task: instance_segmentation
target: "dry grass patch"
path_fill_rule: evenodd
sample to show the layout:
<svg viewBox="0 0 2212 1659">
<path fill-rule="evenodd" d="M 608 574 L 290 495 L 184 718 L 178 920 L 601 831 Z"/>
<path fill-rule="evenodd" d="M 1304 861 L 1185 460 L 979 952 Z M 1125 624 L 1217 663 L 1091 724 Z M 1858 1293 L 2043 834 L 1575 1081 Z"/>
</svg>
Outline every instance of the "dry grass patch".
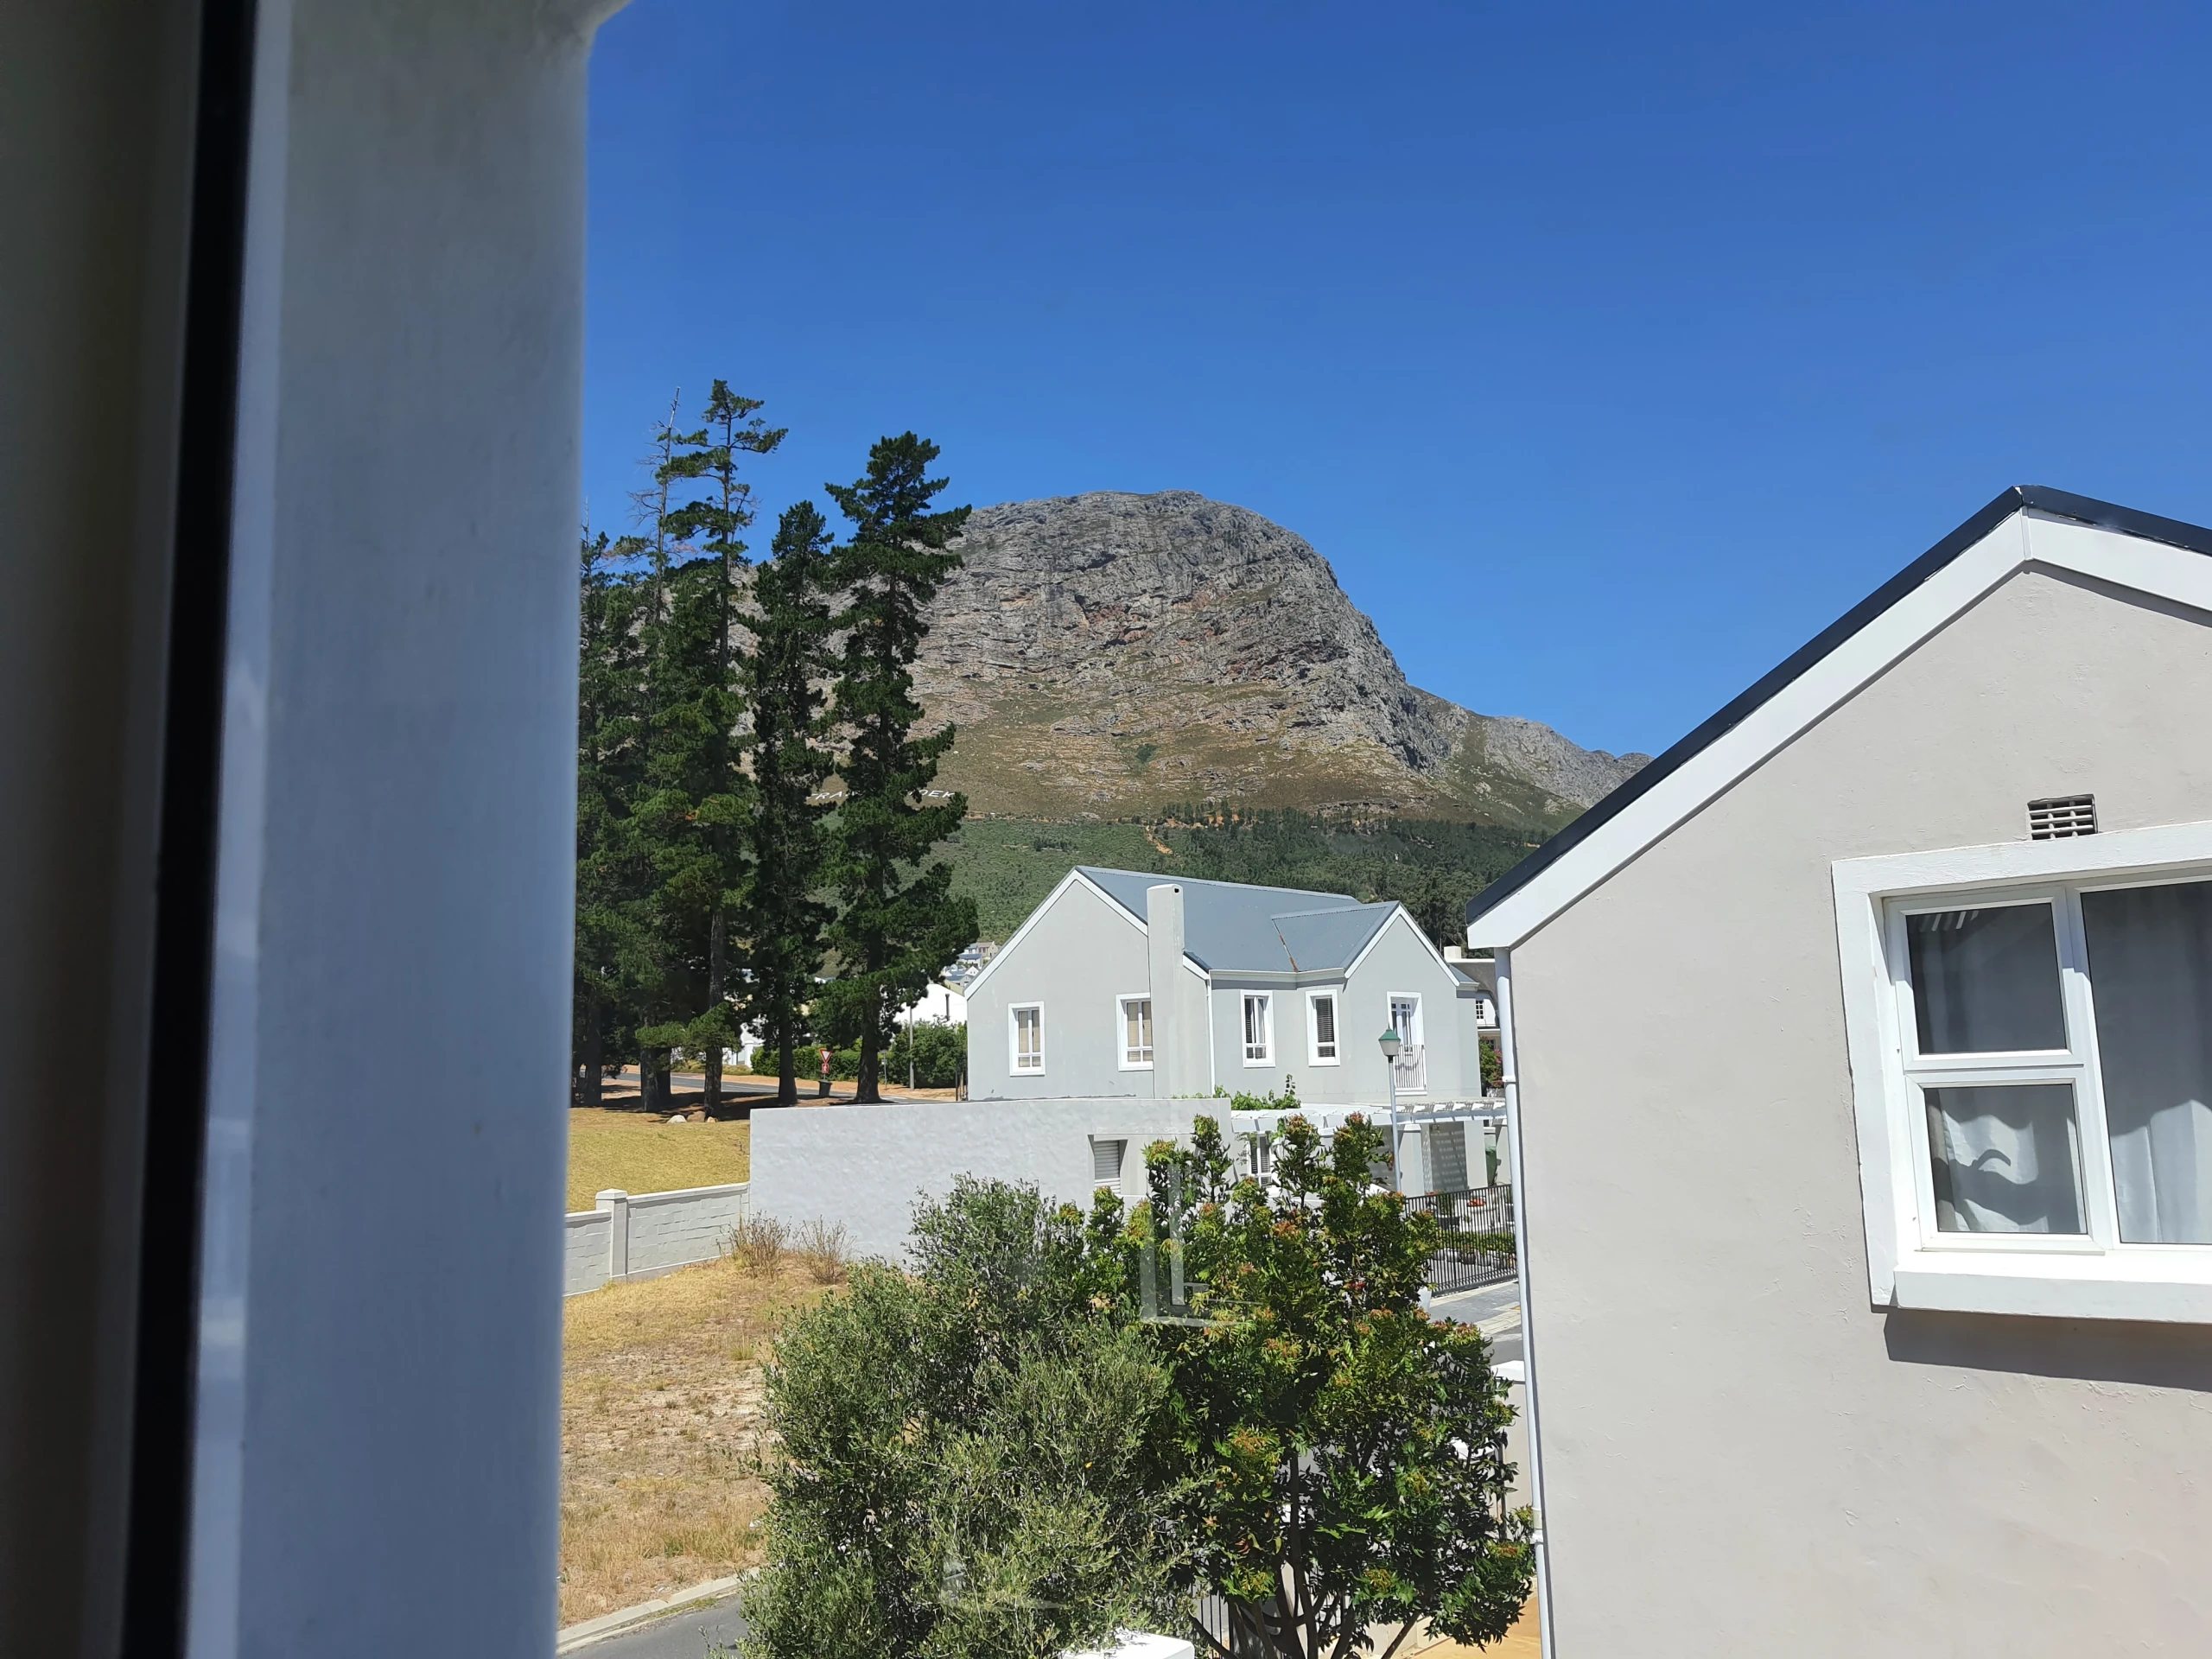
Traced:
<svg viewBox="0 0 2212 1659">
<path fill-rule="evenodd" d="M 572 1211 L 592 1209 L 597 1192 L 611 1189 L 642 1193 L 747 1181 L 750 1173 L 750 1122 L 739 1121 L 692 1122 L 676 1126 L 641 1111 L 572 1107 L 569 1111 L 568 1208 Z"/>
<path fill-rule="evenodd" d="M 569 1300 L 566 1309 L 559 1623 L 565 1625 L 737 1571 L 759 1560 L 758 1525 L 767 1502 L 761 1461 L 772 1450 L 760 1427 L 762 1363 L 788 1314 L 825 1294 L 812 1273 L 789 1261 L 761 1272 L 728 1257 L 652 1280 L 617 1285 Z"/>
</svg>

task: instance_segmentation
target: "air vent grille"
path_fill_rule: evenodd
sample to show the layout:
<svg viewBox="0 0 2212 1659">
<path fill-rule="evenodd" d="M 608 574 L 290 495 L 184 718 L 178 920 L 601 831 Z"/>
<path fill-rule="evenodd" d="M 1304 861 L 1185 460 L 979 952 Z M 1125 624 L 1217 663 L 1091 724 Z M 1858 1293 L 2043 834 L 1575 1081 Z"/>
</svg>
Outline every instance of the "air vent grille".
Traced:
<svg viewBox="0 0 2212 1659">
<path fill-rule="evenodd" d="M 2082 795 L 2033 800 L 2027 804 L 2031 838 L 2034 840 L 2058 839 L 2092 835 L 2098 831 L 2094 796 Z"/>
<path fill-rule="evenodd" d="M 1119 1187 L 1126 1146 L 1124 1139 L 1094 1139 L 1092 1142 L 1095 1184 L 1101 1186 L 1111 1185 Z"/>
</svg>

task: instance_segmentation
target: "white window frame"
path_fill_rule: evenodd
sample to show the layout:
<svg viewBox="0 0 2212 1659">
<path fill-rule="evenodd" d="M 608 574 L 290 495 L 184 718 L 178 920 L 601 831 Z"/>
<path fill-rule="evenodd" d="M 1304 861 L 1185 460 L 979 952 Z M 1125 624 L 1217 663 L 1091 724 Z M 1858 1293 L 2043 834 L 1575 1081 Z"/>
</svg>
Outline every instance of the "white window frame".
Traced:
<svg viewBox="0 0 2212 1659">
<path fill-rule="evenodd" d="M 1152 998 L 1149 991 L 1117 995 L 1115 1006 L 1116 1027 L 1114 1035 L 1115 1051 L 1119 1057 L 1119 1070 L 1150 1071 L 1155 1068 L 1158 1035 L 1155 1012 L 1151 1008 Z M 1127 1036 L 1128 1004 L 1141 1002 L 1147 1005 L 1146 1022 L 1150 1039 L 1143 1059 L 1132 1058 Z"/>
<path fill-rule="evenodd" d="M 1273 1177 L 1273 1130 L 1255 1128 L 1243 1135 L 1239 1168 L 1242 1176 L 1270 1184 Z"/>
<path fill-rule="evenodd" d="M 1344 1042 L 1344 999 L 1341 988 L 1331 987 L 1306 990 L 1306 996 L 1307 1007 L 1308 1063 L 1313 1066 L 1336 1066 L 1341 1065 Z M 1325 1056 L 1321 1052 L 1316 1005 L 1325 1000 L 1332 1005 L 1334 1035 L 1331 1046 L 1334 1052 Z"/>
<path fill-rule="evenodd" d="M 1008 1022 L 1008 1061 L 1010 1076 L 1032 1077 L 1043 1075 L 1046 1069 L 1046 1048 L 1042 1001 L 1033 1001 L 1009 1004 L 1007 1008 Z M 1025 1067 L 1021 1063 L 1019 1038 L 1020 1023 L 1019 1016 L 1026 1011 L 1034 1011 L 1037 1016 L 1037 1065 Z"/>
<path fill-rule="evenodd" d="M 1274 992 L 1245 990 L 1239 994 L 1239 1044 L 1245 1067 L 1270 1068 L 1274 1065 L 1275 1031 L 1274 1014 Z M 1264 1052 L 1255 1058 L 1249 1035 L 1249 1007 L 1255 1000 L 1262 1003 L 1263 1009 Z"/>
<path fill-rule="evenodd" d="M 1400 1084 L 1396 1091 L 1401 1095 L 1424 1095 L 1428 1092 L 1427 1076 L 1425 1052 L 1425 1016 L 1424 1000 L 1421 992 L 1391 991 L 1386 994 L 1386 1014 L 1392 1020 L 1391 1029 L 1396 1030 L 1402 1047 L 1418 1050 L 1423 1054 L 1422 1080 L 1418 1087 Z M 1413 1012 L 1413 1031 L 1399 1030 L 1395 1024 L 1395 1007 L 1401 1002 L 1410 1003 Z"/>
<path fill-rule="evenodd" d="M 2212 1244 L 2127 1244 L 2119 1241 L 2089 977 L 2084 971 L 2078 895 L 2086 890 L 2212 880 L 2212 822 L 1838 861 L 1832 868 L 1872 1298 L 1877 1306 L 1989 1313 L 2212 1323 Z M 1921 1088 L 1948 1079 L 2011 1082 L 2074 1083 L 2086 1235 L 1942 1233 L 1936 1230 Z M 1918 1057 L 1903 920 L 1912 911 L 2034 901 L 2053 905 L 2069 1043 L 2066 1050 L 2002 1055 Z"/>
</svg>

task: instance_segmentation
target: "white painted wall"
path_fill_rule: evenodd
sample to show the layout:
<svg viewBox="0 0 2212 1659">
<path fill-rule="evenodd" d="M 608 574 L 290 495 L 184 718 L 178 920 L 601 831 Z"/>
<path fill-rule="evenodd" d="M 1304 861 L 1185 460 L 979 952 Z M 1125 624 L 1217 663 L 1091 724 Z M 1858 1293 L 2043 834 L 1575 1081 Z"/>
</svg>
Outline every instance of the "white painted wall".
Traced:
<svg viewBox="0 0 2212 1659">
<path fill-rule="evenodd" d="M 1145 936 L 1112 901 L 1079 881 L 1065 888 L 1000 956 L 968 995 L 969 1090 L 976 1098 L 1039 1099 L 1109 1095 L 1150 1096 L 1154 1090 L 1152 1072 L 1121 1069 L 1116 996 L 1123 993 L 1146 994 L 1151 980 Z M 1046 1070 L 1040 1074 L 1015 1074 L 1010 1067 L 1009 1009 L 1013 1004 L 1043 1002 Z"/>
<path fill-rule="evenodd" d="M 739 1184 L 630 1196 L 628 1202 L 627 1271 L 633 1275 L 711 1259 L 725 1251 L 732 1231 L 746 1215 L 748 1185 Z"/>
<path fill-rule="evenodd" d="M 2073 1659 L 2084 1653 L 2196 1651 L 2212 1624 L 2212 1584 L 2198 1568 L 2212 1539 L 2196 1447 L 2212 1443 L 2212 1330 L 1892 1313 L 1870 1308 L 1829 869 L 1832 860 L 2021 838 L 2028 798 L 2092 791 L 2108 830 L 2212 817 L 2212 631 L 2203 616 L 2033 570 L 2017 576 L 1512 952 L 1530 1307 L 1541 1392 L 1546 1527 L 1559 1653 L 1703 1656 L 1714 1650 L 1840 1659 L 1872 1651 Z M 1698 988 L 1695 1030 L 1649 989 L 1651 961 Z M 1698 1202 L 1654 1210 L 1656 1194 L 1697 1194 Z"/>
<path fill-rule="evenodd" d="M 1143 1195 L 1142 1147 L 1154 1139 L 1187 1135 L 1198 1112 L 1219 1112 L 1225 1103 L 1116 1098 L 1020 1102 L 978 1101 L 755 1109 L 752 1122 L 751 1198 L 759 1213 L 798 1224 L 817 1219 L 844 1226 L 855 1253 L 896 1260 L 904 1253 L 912 1206 L 918 1194 L 942 1195 L 959 1173 L 1033 1184 L 1047 1195 L 1089 1205 L 1092 1191 L 1092 1137 L 1120 1138 L 1127 1142 L 1121 1189 L 1131 1200 Z"/>
<path fill-rule="evenodd" d="M 563 1295 L 575 1295 L 601 1287 L 611 1277 L 612 1213 L 607 1210 L 566 1213 L 563 1236 Z"/>
<path fill-rule="evenodd" d="M 1389 995 L 1399 991 L 1420 995 L 1427 1058 L 1426 1098 L 1473 1099 L 1479 1096 L 1479 1071 L 1464 1039 L 1455 978 L 1402 911 L 1386 925 L 1351 976 L 1294 987 L 1267 977 L 1215 975 L 1211 1014 L 1217 1083 L 1232 1093 L 1270 1093 L 1294 1081 L 1300 1099 L 1319 1103 L 1382 1103 L 1390 1087 L 1376 1040 L 1390 1024 Z M 1274 997 L 1275 1052 L 1272 1065 L 1246 1065 L 1243 1055 L 1243 995 L 1248 991 L 1271 991 Z M 1310 1014 L 1306 991 L 1332 987 L 1338 990 L 1341 1062 L 1336 1066 L 1316 1066 L 1310 1060 Z"/>
</svg>

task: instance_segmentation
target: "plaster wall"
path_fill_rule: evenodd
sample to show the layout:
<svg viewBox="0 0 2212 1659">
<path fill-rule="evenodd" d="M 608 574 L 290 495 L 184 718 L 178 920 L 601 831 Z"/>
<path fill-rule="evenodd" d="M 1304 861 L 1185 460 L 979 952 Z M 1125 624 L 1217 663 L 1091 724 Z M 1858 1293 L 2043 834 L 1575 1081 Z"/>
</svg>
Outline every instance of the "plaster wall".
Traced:
<svg viewBox="0 0 2212 1659">
<path fill-rule="evenodd" d="M 1559 1652 L 1655 1656 L 2004 1653 L 2010 1659 L 2196 1651 L 2212 1624 L 2212 1584 L 2198 1568 L 2212 1537 L 2197 1448 L 2212 1443 L 2212 1332 L 2199 1328 L 1894 1313 L 1870 1307 L 1829 868 L 1833 860 L 2023 838 L 2029 798 L 2091 791 L 2108 830 L 2212 818 L 2212 634 L 2203 616 L 2031 569 L 2017 575 L 1510 953 L 1522 1111 L 1531 1340 L 1541 1391 L 1545 1521 Z M 1686 1065 L 1675 1009 L 1649 995 L 1649 963 L 1666 960 L 1696 993 L 1697 1057 Z"/>
<path fill-rule="evenodd" d="M 1117 906 L 1078 883 L 1065 889 L 1022 937 L 1002 950 L 988 976 L 969 995 L 969 1092 L 976 1098 L 1039 1099 L 1109 1096 L 1151 1096 L 1155 1083 L 1151 1070 L 1122 1070 L 1117 996 L 1149 994 L 1150 976 L 1147 938 Z M 1017 1003 L 1043 1002 L 1045 1071 L 1016 1074 L 1011 1068 L 1010 1007 Z M 1155 1046 L 1169 1011 L 1155 998 Z"/>
<path fill-rule="evenodd" d="M 912 1206 L 918 1195 L 942 1196 L 959 1174 L 1032 1183 L 1047 1196 L 1088 1205 L 1093 1189 L 1093 1139 L 1125 1141 L 1120 1186 L 1126 1198 L 1142 1196 L 1141 1149 L 1153 1140 L 1186 1135 L 1204 1103 L 1123 1097 L 849 1105 L 757 1110 L 753 1117 L 751 1195 L 757 1212 L 797 1224 L 816 1220 L 844 1226 L 855 1253 L 895 1260 L 903 1256 Z"/>
</svg>

